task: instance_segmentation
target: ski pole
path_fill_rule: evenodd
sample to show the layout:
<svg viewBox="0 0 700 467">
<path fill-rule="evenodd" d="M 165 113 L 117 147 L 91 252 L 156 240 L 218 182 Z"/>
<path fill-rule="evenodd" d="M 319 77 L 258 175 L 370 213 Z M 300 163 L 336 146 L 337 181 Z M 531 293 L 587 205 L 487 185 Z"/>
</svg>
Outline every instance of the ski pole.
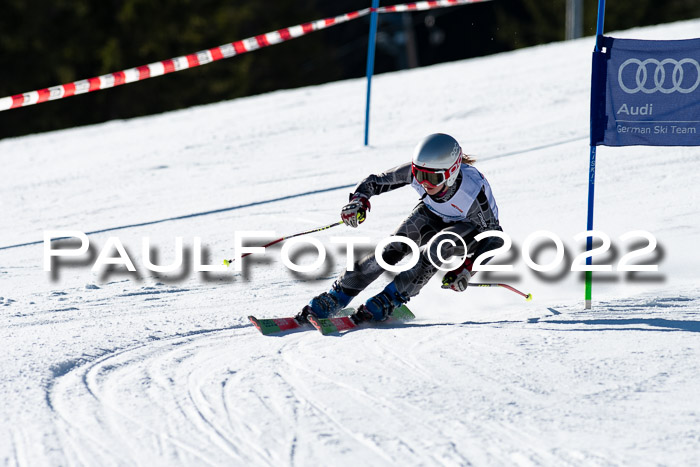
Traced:
<svg viewBox="0 0 700 467">
<path fill-rule="evenodd" d="M 291 235 L 286 236 L 275 240 L 262 246 L 262 248 L 266 248 L 273 245 L 285 240 L 296 237 L 329 229 L 336 226 L 343 224 L 342 219 L 341 221 L 325 226 L 309 230 Z M 228 266 L 235 260 L 233 259 L 223 260 L 224 265 Z M 253 253 L 246 253 L 240 256 L 242 258 L 247 256 Z"/>
<path fill-rule="evenodd" d="M 469 283 L 468 286 L 473 287 L 502 287 L 512 291 L 524 297 L 525 297 L 526 301 L 532 301 L 532 294 L 528 293 L 526 294 L 518 290 L 513 287 L 503 283 Z"/>
</svg>

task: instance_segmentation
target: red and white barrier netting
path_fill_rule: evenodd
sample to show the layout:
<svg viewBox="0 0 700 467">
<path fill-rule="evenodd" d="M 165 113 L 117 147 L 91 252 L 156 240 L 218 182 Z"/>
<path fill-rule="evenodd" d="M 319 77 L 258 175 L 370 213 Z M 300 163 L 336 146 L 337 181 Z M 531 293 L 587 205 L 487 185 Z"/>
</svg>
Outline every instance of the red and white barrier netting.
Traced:
<svg viewBox="0 0 700 467">
<path fill-rule="evenodd" d="M 0 111 L 17 108 L 109 88 L 207 64 L 219 60 L 231 57 L 306 35 L 312 32 L 350 21 L 370 14 L 374 9 L 367 8 L 338 16 L 324 19 L 286 28 L 190 54 L 96 77 L 6 97 L 0 99 Z M 377 8 L 376 13 L 388 13 L 410 11 L 419 11 L 452 6 L 484 2 L 490 0 L 433 0 Z"/>
</svg>

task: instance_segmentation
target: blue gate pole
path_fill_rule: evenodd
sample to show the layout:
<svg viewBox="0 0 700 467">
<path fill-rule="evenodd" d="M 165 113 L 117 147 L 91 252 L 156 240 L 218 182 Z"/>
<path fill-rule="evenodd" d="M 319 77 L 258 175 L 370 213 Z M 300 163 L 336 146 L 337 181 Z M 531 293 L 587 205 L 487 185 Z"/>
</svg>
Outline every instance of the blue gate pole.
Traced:
<svg viewBox="0 0 700 467">
<path fill-rule="evenodd" d="M 367 82 L 366 110 L 364 144 L 366 147 L 369 143 L 369 127 L 370 105 L 371 84 L 371 80 L 374 68 L 375 46 L 376 40 L 377 18 L 377 9 L 379 5 L 379 0 L 372 0 L 372 7 L 370 18 L 370 28 L 369 35 L 368 54 L 366 70 Z"/>
<path fill-rule="evenodd" d="M 592 129 L 594 116 L 591 114 L 591 134 L 590 153 L 589 172 L 588 177 L 589 181 L 588 190 L 588 204 L 587 227 L 588 231 L 593 230 L 593 216 L 594 200 L 595 178 L 596 152 L 596 146 Z M 605 5 L 605 0 L 599 0 L 596 35 L 596 42 L 595 51 L 600 52 L 603 40 Z M 586 271 L 585 286 L 585 309 L 592 309 L 592 271 Z M 592 237 L 588 236 L 586 243 L 586 251 L 592 250 Z M 592 256 L 587 256 L 586 261 L 587 266 L 592 264 Z"/>
</svg>

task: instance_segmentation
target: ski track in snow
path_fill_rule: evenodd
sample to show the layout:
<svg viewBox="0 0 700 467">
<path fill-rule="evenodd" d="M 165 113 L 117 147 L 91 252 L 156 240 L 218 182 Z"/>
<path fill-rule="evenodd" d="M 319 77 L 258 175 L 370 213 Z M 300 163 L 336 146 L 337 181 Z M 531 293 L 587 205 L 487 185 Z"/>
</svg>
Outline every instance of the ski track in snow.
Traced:
<svg viewBox="0 0 700 467">
<path fill-rule="evenodd" d="M 398 326 L 356 331 L 355 336 L 382 333 L 375 339 L 361 339 L 367 347 L 358 347 L 352 335 L 320 338 L 315 331 L 295 331 L 283 337 L 262 338 L 249 324 L 161 339 L 108 353 L 94 360 L 70 367 L 51 384 L 47 397 L 58 421 L 59 434 L 69 460 L 88 465 L 109 465 L 116 459 L 129 463 L 232 465 L 306 464 L 331 452 L 338 463 L 460 465 L 552 465 L 644 463 L 644 455 L 617 454 L 617 446 L 570 449 L 558 433 L 572 433 L 565 421 L 572 415 L 602 417 L 594 410 L 586 410 L 586 403 L 618 406 L 637 394 L 673 390 L 675 366 L 636 374 L 618 364 L 607 366 L 609 355 L 573 355 L 567 352 L 567 334 L 576 333 L 575 341 L 596 338 L 581 327 L 593 326 L 618 333 L 643 328 L 655 332 L 700 332 L 700 321 L 665 322 L 663 318 L 618 319 L 616 309 L 644 307 L 645 301 L 609 304 L 609 316 L 573 318 L 566 310 L 526 320 L 454 324 L 420 322 Z M 589 388 L 562 395 L 572 413 L 547 410 L 552 393 L 567 392 L 550 385 L 547 374 L 550 367 L 528 364 L 528 356 L 544 361 L 557 357 L 574 379 L 594 377 Z M 505 354 L 521 364 L 505 366 L 502 354 L 494 354 L 491 339 L 496 333 L 510 334 Z M 700 300 L 656 299 L 663 309 L 696 310 Z M 632 431 L 635 423 L 623 412 L 596 420 L 604 426 L 612 419 Z M 438 340 L 420 330 L 427 325 L 443 329 Z M 444 348 L 453 346 L 465 349 L 458 357 Z M 324 354 L 330 340 L 335 341 L 334 355 Z M 462 402 L 459 406 L 440 404 L 443 399 Z"/>
<path fill-rule="evenodd" d="M 437 131 L 453 133 L 475 153 L 496 194 L 504 230 L 518 243 L 535 230 L 550 229 L 565 239 L 570 257 L 578 251 L 570 239 L 584 225 L 587 160 L 588 80 L 592 39 L 587 39 L 376 77 L 372 134 L 377 146 L 359 147 L 360 99 L 364 81 L 356 80 L 253 97 L 146 118 L 0 141 L 0 157 L 7 172 L 0 190 L 6 222 L 0 225 L 0 339 L 6 345 L 0 356 L 0 465 L 436 465 L 521 466 L 696 465 L 700 454 L 700 258 L 697 253 L 700 200 L 694 167 L 699 157 L 697 148 L 601 148 L 598 155 L 596 223 L 616 241 L 621 232 L 644 228 L 659 237 L 659 273 L 630 279 L 596 273 L 593 311 L 582 311 L 583 286 L 572 274 L 534 275 L 517 263 L 513 285 L 535 294 L 530 304 L 503 289 L 474 289 L 463 295 L 441 290 L 436 278 L 410 303 L 417 320 L 360 329 L 340 336 L 322 336 L 312 329 L 262 337 L 245 319 L 250 313 L 260 317 L 289 315 L 332 282 L 346 258 L 332 251 L 327 266 L 314 277 L 285 272 L 271 247 L 267 258 L 250 257 L 242 273 L 193 274 L 191 261 L 175 276 L 147 274 L 140 261 L 142 236 L 150 236 L 165 264 L 174 257 L 173 236 L 189 239 L 203 235 L 213 265 L 230 252 L 234 230 L 270 230 L 286 235 L 335 220 L 351 185 L 365 175 L 405 162 L 419 136 Z M 138 266 L 135 275 L 111 270 L 99 276 L 90 271 L 91 261 L 64 264 L 53 276 L 41 269 L 43 228 L 90 231 L 92 262 L 108 237 L 117 234 Z M 393 230 L 417 201 L 407 187 L 374 199 L 371 214 L 356 234 L 378 240 Z M 622 33 L 646 38 L 697 35 L 698 20 Z M 270 154 L 285 170 L 259 170 Z M 314 235 L 328 245 L 329 236 L 349 234 L 339 228 Z M 382 289 L 387 278 L 382 276 L 358 301 Z M 614 263 L 626 249 L 619 241 L 607 261 Z M 684 202 L 668 203 L 669 192 Z"/>
</svg>

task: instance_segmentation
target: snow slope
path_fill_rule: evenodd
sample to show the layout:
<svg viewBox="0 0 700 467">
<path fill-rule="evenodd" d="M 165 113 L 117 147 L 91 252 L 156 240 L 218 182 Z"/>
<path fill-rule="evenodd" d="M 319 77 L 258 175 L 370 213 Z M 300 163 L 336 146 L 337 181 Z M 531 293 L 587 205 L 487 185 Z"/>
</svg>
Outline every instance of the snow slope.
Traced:
<svg viewBox="0 0 700 467">
<path fill-rule="evenodd" d="M 637 229 L 652 232 L 660 246 L 643 260 L 660 264 L 658 273 L 599 273 L 594 284 L 594 310 L 584 312 L 581 276 L 566 269 L 583 246 L 572 237 L 585 229 L 588 161 L 588 94 L 592 38 L 375 77 L 370 148 L 362 147 L 365 81 L 355 80 L 274 93 L 149 117 L 0 141 L 2 223 L 0 229 L 0 463 L 10 465 L 422 465 L 697 465 L 700 454 L 700 290 L 698 148 L 602 148 L 598 149 L 595 227 L 612 236 L 614 252 L 606 258 L 613 265 L 632 247 L 618 236 Z M 141 238 L 149 237 L 162 265 L 175 259 L 175 237 L 183 237 L 189 259 L 195 237 L 201 237 L 207 259 L 212 265 L 231 255 L 235 230 L 273 230 L 281 236 L 334 222 L 352 186 L 366 175 L 403 163 L 420 137 L 439 130 L 456 136 L 489 180 L 499 204 L 502 225 L 513 240 L 512 273 L 482 274 L 480 280 L 503 280 L 535 295 L 531 303 L 503 289 L 473 289 L 462 295 L 440 290 L 437 277 L 410 304 L 418 318 L 410 323 L 379 326 L 328 338 L 310 330 L 264 338 L 249 323 L 246 316 L 270 317 L 295 313 L 310 297 L 326 289 L 345 265 L 344 251 L 329 242 L 332 236 L 370 236 L 375 243 L 389 234 L 418 201 L 410 187 L 376 197 L 367 221 L 357 231 L 339 227 L 314 235 L 328 247 L 329 259 L 317 274 L 293 274 L 282 265 L 277 246 L 263 257 L 250 257 L 244 272 L 194 273 L 191 260 L 177 273 L 155 275 L 144 267 Z M 90 232 L 91 252 L 49 273 L 43 271 L 43 232 L 49 228 Z M 539 229 L 555 232 L 566 244 L 565 265 L 548 274 L 535 274 L 518 255 L 526 237 Z M 119 268 L 93 273 L 90 267 L 110 236 L 120 238 L 137 267 L 136 275 Z M 618 33 L 616 37 L 697 38 L 700 19 Z M 388 274 L 372 285 L 361 300 L 384 287 Z M 544 247 L 537 258 L 548 263 L 554 250 Z M 300 253 L 299 262 L 311 262 L 315 255 Z"/>
</svg>

